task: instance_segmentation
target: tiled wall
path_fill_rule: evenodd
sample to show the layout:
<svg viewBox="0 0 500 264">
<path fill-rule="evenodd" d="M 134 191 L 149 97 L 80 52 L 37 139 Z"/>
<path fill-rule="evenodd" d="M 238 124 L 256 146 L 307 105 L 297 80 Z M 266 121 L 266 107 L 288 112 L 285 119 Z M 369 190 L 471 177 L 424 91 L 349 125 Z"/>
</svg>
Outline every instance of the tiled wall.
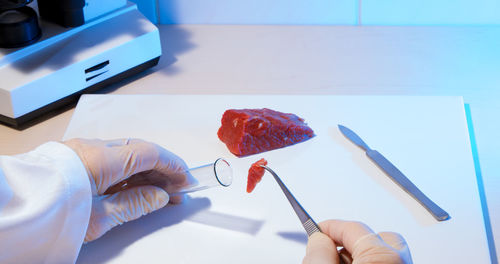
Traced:
<svg viewBox="0 0 500 264">
<path fill-rule="evenodd" d="M 500 0 L 362 0 L 361 11 L 361 23 L 368 25 L 461 25 L 500 24 Z"/>
<path fill-rule="evenodd" d="M 336 25 L 469 25 L 500 24 L 500 0 L 495 0 L 132 0 L 138 4 L 141 11 L 151 20 L 164 24 L 313 24 Z"/>
<path fill-rule="evenodd" d="M 159 8 L 160 22 L 168 24 L 175 23 L 202 24 L 355 24 L 357 17 L 357 2 L 350 0 L 159 0 Z"/>
</svg>

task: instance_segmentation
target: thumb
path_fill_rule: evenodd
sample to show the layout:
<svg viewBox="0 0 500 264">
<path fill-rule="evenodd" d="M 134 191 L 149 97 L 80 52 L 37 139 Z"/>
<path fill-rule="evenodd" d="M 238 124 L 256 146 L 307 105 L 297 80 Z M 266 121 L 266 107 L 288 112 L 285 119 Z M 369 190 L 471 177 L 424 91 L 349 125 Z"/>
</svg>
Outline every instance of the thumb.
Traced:
<svg viewBox="0 0 500 264">
<path fill-rule="evenodd" d="M 317 232 L 312 234 L 309 238 L 306 250 L 306 255 L 303 260 L 303 264 L 339 264 L 339 257 L 337 251 L 336 246 L 334 242 L 331 238 L 324 234 L 319 232 Z"/>
<path fill-rule="evenodd" d="M 150 185 L 146 185 L 128 189 L 108 196 L 100 196 L 94 197 L 89 224 L 85 238 L 85 243 L 97 239 L 112 228 L 125 222 L 131 221 L 163 207 L 169 202 L 169 194 L 159 187 Z"/>
</svg>

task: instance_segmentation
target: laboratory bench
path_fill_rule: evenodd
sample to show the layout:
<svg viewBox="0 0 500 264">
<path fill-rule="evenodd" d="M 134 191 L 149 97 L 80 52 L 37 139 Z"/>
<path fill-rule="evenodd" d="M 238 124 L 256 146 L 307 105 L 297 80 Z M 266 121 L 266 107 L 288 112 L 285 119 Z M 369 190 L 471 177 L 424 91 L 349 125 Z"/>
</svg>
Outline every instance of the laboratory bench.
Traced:
<svg viewBox="0 0 500 264">
<path fill-rule="evenodd" d="M 188 95 L 211 94 L 308 95 L 388 95 L 463 96 L 467 114 L 478 183 L 490 246 L 494 258 L 500 254 L 500 162 L 498 132 L 500 128 L 500 26 L 436 26 L 428 27 L 406 26 L 330 26 L 308 25 L 159 25 L 163 53 L 159 65 L 98 92 L 104 94 L 183 94 Z M 21 130 L 0 126 L 0 155 L 10 155 L 25 152 L 47 141 L 62 139 L 74 111 L 74 106 L 68 106 Z"/>
</svg>

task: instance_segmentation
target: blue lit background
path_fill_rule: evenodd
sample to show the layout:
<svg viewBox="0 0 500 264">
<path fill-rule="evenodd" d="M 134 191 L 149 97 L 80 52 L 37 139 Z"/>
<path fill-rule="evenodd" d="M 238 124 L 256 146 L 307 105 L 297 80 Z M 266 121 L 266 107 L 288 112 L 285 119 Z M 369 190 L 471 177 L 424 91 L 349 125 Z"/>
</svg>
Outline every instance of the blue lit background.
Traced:
<svg viewBox="0 0 500 264">
<path fill-rule="evenodd" d="M 199 0 L 132 0 L 138 4 L 140 9 L 150 20 L 164 24 L 175 24 L 179 23 L 194 24 L 302 24 L 369 25 L 481 25 L 500 24 L 500 1 L 494 0 L 366 0 L 275 0 L 271 1 L 265 0 L 219 0 L 215 1 Z"/>
</svg>

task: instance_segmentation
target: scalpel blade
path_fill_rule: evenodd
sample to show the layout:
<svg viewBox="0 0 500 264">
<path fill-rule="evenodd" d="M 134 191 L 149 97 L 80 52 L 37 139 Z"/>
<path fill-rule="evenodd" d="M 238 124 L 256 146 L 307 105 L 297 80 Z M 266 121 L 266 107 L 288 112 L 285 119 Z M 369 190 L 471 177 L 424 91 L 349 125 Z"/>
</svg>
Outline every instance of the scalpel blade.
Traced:
<svg viewBox="0 0 500 264">
<path fill-rule="evenodd" d="M 443 221 L 450 218 L 449 214 L 430 199 L 415 185 L 395 166 L 380 153 L 378 151 L 370 149 L 361 139 L 356 133 L 342 125 L 339 125 L 339 130 L 351 141 L 364 149 L 367 156 L 379 167 L 397 184 L 421 204 L 425 209 L 429 211 L 436 220 Z"/>
</svg>

